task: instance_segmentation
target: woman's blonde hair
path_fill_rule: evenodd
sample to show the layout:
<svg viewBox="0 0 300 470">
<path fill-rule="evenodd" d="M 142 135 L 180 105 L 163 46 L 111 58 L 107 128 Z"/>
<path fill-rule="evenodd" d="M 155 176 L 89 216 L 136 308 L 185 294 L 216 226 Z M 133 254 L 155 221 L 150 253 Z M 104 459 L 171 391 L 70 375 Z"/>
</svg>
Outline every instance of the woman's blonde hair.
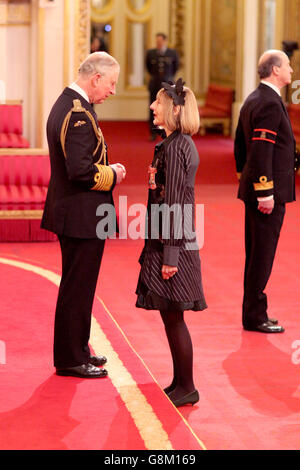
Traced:
<svg viewBox="0 0 300 470">
<path fill-rule="evenodd" d="M 163 87 L 158 93 L 156 97 L 162 99 L 164 106 L 164 122 L 167 128 L 171 131 L 179 130 L 181 133 L 186 134 L 193 135 L 198 133 L 200 125 L 200 120 L 198 107 L 196 99 L 194 94 L 192 90 L 187 87 L 184 87 L 184 91 L 186 92 L 185 99 L 185 105 L 180 105 L 180 110 L 177 116 L 174 112 L 175 105 L 172 98 L 168 96 L 168 95 Z"/>
</svg>

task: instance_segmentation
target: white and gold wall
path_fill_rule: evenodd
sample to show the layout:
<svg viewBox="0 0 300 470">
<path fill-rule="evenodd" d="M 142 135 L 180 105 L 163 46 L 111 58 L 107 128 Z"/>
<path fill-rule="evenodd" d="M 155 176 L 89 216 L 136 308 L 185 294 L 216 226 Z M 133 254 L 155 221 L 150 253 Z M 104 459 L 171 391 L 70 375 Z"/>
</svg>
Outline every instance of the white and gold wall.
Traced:
<svg viewBox="0 0 300 470">
<path fill-rule="evenodd" d="M 89 51 L 90 33 L 90 0 L 0 0 L 0 86 L 0 100 L 23 100 L 23 108 L 24 134 L 29 140 L 32 147 L 46 147 L 46 120 L 52 105 L 64 87 L 74 79 L 80 63 Z"/>
<path fill-rule="evenodd" d="M 9 3 L 0 0 L 0 99 L 3 100 L 6 98 L 10 100 L 23 100 L 24 110 L 24 133 L 28 136 L 30 132 L 29 117 L 30 89 L 29 84 L 31 74 L 29 61 L 31 44 L 31 7 L 30 2 L 16 3 Z"/>
<path fill-rule="evenodd" d="M 4 90 L 8 100 L 23 100 L 24 112 L 24 135 L 30 140 L 31 146 L 46 146 L 46 120 L 52 105 L 65 86 L 75 79 L 79 65 L 90 51 L 91 32 L 97 27 L 110 26 L 111 30 L 106 36 L 110 53 L 116 57 L 121 66 L 121 73 L 116 95 L 97 108 L 100 119 L 137 120 L 148 120 L 148 105 L 147 76 L 144 65 L 145 50 L 154 46 L 156 32 L 165 32 L 169 37 L 169 45 L 178 49 L 182 65 L 178 73 L 194 91 L 200 103 L 210 82 L 231 86 L 235 89 L 233 131 L 240 107 L 244 99 L 257 85 L 257 60 L 262 51 L 268 48 L 281 48 L 283 39 L 296 40 L 300 43 L 300 0 L 52 0 L 0 0 L 0 99 L 4 100 Z M 300 51 L 296 51 L 292 63 L 295 70 L 295 78 L 300 78 Z"/>
</svg>

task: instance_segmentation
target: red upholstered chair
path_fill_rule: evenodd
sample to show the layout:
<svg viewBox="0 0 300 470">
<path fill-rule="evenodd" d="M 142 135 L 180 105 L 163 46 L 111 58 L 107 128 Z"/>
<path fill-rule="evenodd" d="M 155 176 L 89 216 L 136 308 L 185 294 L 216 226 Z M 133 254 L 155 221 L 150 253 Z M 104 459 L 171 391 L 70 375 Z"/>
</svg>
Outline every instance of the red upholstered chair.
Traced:
<svg viewBox="0 0 300 470">
<path fill-rule="evenodd" d="M 288 112 L 291 122 L 296 142 L 296 145 L 298 153 L 300 154 L 300 105 L 298 104 L 289 104 L 288 107 Z M 300 176 L 300 169 L 299 167 L 298 173 Z"/>
<path fill-rule="evenodd" d="M 50 176 L 50 165 L 48 152 L 42 149 L 0 149 L 0 241 L 45 241 L 56 240 L 56 236 L 44 230 L 40 229 L 40 224 Z"/>
<path fill-rule="evenodd" d="M 297 146 L 297 149 L 299 153 L 300 151 L 300 108 L 299 104 L 289 104 L 288 107 L 288 111 L 292 126 Z"/>
<path fill-rule="evenodd" d="M 232 88 L 211 84 L 208 89 L 205 100 L 204 106 L 199 106 L 200 124 L 200 134 L 205 135 L 206 131 L 206 127 L 212 126 L 220 123 L 223 127 L 223 134 L 227 136 L 230 135 L 231 120 L 232 112 L 232 106 L 234 98 L 234 91 Z"/>
<path fill-rule="evenodd" d="M 29 148 L 29 142 L 23 137 L 22 108 L 22 101 L 13 102 L 9 102 L 9 101 L 4 104 L 0 104 L 0 148 Z"/>
</svg>

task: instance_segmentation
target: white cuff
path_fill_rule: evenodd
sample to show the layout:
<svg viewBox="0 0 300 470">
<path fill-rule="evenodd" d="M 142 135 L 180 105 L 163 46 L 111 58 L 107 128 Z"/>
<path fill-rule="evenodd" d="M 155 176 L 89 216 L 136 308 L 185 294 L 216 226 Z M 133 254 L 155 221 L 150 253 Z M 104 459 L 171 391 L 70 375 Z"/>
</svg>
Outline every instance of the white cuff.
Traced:
<svg viewBox="0 0 300 470">
<path fill-rule="evenodd" d="M 263 201 L 273 200 L 272 199 L 274 198 L 272 194 L 271 196 L 265 197 L 260 197 L 256 199 L 260 202 Z"/>
</svg>

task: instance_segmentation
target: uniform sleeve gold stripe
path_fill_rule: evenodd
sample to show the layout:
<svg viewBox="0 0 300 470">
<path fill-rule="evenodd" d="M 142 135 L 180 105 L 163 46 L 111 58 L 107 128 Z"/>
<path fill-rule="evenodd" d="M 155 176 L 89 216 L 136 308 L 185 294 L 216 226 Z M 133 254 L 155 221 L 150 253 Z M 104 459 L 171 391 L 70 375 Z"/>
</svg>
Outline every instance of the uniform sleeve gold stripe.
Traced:
<svg viewBox="0 0 300 470">
<path fill-rule="evenodd" d="M 91 189 L 95 191 L 108 191 L 112 188 L 114 180 L 114 171 L 108 166 L 103 165 L 95 164 L 98 170 L 94 177 L 95 184 Z"/>
<path fill-rule="evenodd" d="M 259 183 L 254 183 L 254 187 L 255 191 L 260 191 L 269 190 L 274 188 L 274 182 L 272 181 L 267 181 L 267 177 L 263 176 L 262 176 L 259 181 Z"/>
</svg>

